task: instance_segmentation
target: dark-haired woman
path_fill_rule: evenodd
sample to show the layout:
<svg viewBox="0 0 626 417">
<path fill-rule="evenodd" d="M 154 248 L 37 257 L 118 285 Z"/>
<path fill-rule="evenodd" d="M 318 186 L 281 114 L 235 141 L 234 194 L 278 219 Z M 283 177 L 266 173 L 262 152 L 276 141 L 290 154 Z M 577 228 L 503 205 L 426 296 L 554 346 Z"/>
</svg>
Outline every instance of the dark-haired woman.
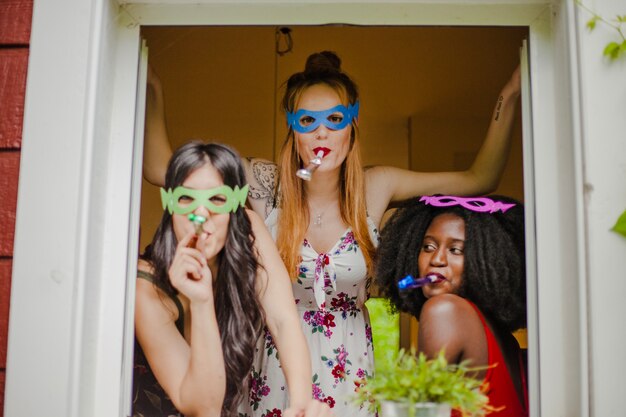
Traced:
<svg viewBox="0 0 626 417">
<path fill-rule="evenodd" d="M 434 358 L 443 347 L 449 363 L 459 363 L 468 359 L 472 365 L 487 367 L 475 376 L 484 380 L 491 406 L 499 410 L 490 415 L 501 417 L 528 417 L 528 401 L 524 363 L 519 346 L 512 332 L 526 325 L 526 300 L 523 208 L 520 203 L 505 197 L 493 196 L 489 198 L 466 198 L 446 196 L 433 196 L 411 201 L 396 211 L 382 231 L 382 241 L 378 254 L 376 272 L 378 284 L 398 310 L 407 312 L 419 318 L 418 350 Z M 415 277 L 436 276 L 440 281 L 419 288 L 400 290 L 397 283 L 409 274 Z"/>
<path fill-rule="evenodd" d="M 290 402 L 285 416 L 330 416 L 330 409 L 310 400 L 311 368 L 306 344 L 296 310 L 288 275 L 268 232 L 256 214 L 244 208 L 247 192 L 244 170 L 237 154 L 224 145 L 191 142 L 179 149 L 172 157 L 161 192 L 164 214 L 149 249 L 139 264 L 135 313 L 136 341 L 133 412 L 135 416 L 236 416 L 251 369 L 257 341 L 265 324 L 274 338 L 289 385 Z M 191 222 L 199 216 L 205 220 L 197 226 Z"/>
<path fill-rule="evenodd" d="M 304 71 L 292 75 L 287 81 L 282 106 L 286 113 L 289 129 L 278 163 L 256 159 L 246 161 L 246 174 L 251 187 L 248 201 L 253 210 L 263 217 L 275 240 L 282 258 L 292 279 L 297 306 L 308 341 L 313 368 L 313 396 L 333 406 L 339 416 L 367 416 L 367 409 L 354 409 L 348 397 L 373 371 L 371 328 L 364 303 L 368 297 L 368 283 L 381 220 L 390 203 L 423 194 L 439 192 L 462 194 L 487 193 L 495 187 L 503 170 L 508 152 L 517 99 L 520 91 L 519 70 L 515 72 L 500 94 L 498 118 L 495 112 L 484 143 L 472 167 L 465 172 L 423 173 L 388 167 L 375 167 L 365 171 L 360 160 L 358 125 L 359 96 L 357 86 L 342 69 L 339 57 L 332 52 L 326 51 L 309 56 Z M 271 337 L 254 368 L 255 383 L 251 389 L 248 415 L 266 416 L 265 410 L 280 409 L 285 405 L 284 385 Z M 145 175 L 150 182 L 162 184 L 162 160 L 167 157 L 169 145 L 164 121 L 162 93 L 157 78 L 150 76 L 147 115 Z M 295 173 L 321 152 L 323 159 L 310 181 L 301 181 Z"/>
</svg>

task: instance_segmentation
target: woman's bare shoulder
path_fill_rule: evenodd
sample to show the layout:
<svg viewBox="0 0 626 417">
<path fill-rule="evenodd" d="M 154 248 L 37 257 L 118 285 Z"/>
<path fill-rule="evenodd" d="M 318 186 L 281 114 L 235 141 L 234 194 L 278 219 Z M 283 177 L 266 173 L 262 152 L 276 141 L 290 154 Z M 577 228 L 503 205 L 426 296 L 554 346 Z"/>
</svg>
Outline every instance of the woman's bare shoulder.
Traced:
<svg viewBox="0 0 626 417">
<path fill-rule="evenodd" d="M 262 225 L 265 227 L 264 223 L 260 215 L 252 209 L 246 208 L 245 211 L 251 223 L 253 234 L 256 230 L 256 229 Z"/>
<path fill-rule="evenodd" d="M 365 168 L 365 183 L 366 199 L 368 214 L 379 228 L 383 217 L 389 206 L 391 199 L 392 181 L 388 175 L 389 166 L 371 166 Z"/>
<path fill-rule="evenodd" d="M 152 264 L 148 261 L 140 258 L 138 261 L 137 269 L 140 271 L 153 275 L 154 273 L 154 268 Z"/>
<path fill-rule="evenodd" d="M 423 305 L 420 316 L 420 320 L 425 319 L 437 319 L 458 322 L 458 318 L 465 318 L 474 314 L 467 314 L 474 311 L 472 307 L 466 299 L 455 294 L 442 294 L 429 298 Z"/>
<path fill-rule="evenodd" d="M 428 299 L 423 305 L 419 319 L 418 341 L 419 349 L 428 355 L 435 357 L 444 347 L 446 358 L 452 362 L 459 362 L 467 348 L 475 342 L 477 337 L 483 334 L 480 321 L 470 304 L 463 298 L 453 294 L 441 294 Z"/>
<path fill-rule="evenodd" d="M 171 320 L 175 321 L 178 317 L 178 309 L 172 298 L 156 285 L 153 280 L 140 277 L 136 278 L 136 310 L 140 311 L 149 312 L 149 314 L 160 314 L 165 313 Z M 143 259 L 139 259 L 137 268 L 138 272 L 142 272 L 154 278 L 154 268 L 151 263 Z"/>
</svg>

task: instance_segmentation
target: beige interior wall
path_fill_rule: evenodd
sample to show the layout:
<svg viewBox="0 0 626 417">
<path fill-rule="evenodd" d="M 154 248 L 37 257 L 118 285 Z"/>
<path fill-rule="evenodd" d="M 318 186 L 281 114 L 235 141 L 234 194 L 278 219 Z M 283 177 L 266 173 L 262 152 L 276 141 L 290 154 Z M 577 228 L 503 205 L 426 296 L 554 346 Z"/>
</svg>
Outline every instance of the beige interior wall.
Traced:
<svg viewBox="0 0 626 417">
<path fill-rule="evenodd" d="M 379 27 L 331 26 L 292 27 L 293 51 L 283 56 L 275 54 L 275 27 L 160 27 L 144 28 L 151 64 L 162 80 L 165 92 L 167 122 L 172 144 L 176 147 L 192 138 L 213 139 L 232 144 L 242 155 L 274 159 L 285 135 L 284 114 L 278 110 L 283 84 L 291 73 L 302 70 L 307 56 L 313 52 L 326 49 L 336 51 L 343 60 L 343 67 L 360 86 L 361 100 L 360 127 L 364 162 L 368 165 L 388 165 L 429 171 L 463 169 L 471 161 L 483 138 L 500 90 L 516 66 L 520 44 L 528 31 L 524 28 Z M 513 148 L 507 169 L 497 192 L 523 199 L 521 143 L 521 125 L 518 118 Z M 162 214 L 157 188 L 143 182 L 141 222 L 141 248 L 149 242 Z"/>
</svg>

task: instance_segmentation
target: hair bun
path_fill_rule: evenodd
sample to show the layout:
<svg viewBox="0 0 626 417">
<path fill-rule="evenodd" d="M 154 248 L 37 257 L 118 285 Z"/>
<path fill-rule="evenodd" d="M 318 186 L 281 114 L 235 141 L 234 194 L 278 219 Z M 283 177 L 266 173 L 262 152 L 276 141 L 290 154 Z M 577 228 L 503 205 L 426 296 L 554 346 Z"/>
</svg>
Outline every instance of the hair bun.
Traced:
<svg viewBox="0 0 626 417">
<path fill-rule="evenodd" d="M 321 51 L 323 52 L 312 53 L 307 59 L 304 72 L 306 73 L 325 72 L 341 72 L 341 59 L 337 55 L 337 54 L 331 51 Z"/>
</svg>

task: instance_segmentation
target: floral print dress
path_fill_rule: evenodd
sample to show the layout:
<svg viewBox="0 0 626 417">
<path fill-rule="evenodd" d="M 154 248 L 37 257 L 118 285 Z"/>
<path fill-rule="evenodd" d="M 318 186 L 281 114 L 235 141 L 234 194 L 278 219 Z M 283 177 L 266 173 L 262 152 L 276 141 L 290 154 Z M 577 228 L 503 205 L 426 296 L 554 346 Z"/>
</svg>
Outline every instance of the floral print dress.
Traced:
<svg viewBox="0 0 626 417">
<path fill-rule="evenodd" d="M 371 416 L 366 407 L 360 408 L 352 403 L 350 397 L 360 385 L 373 371 L 373 349 L 371 328 L 367 311 L 364 304 L 368 297 L 368 283 L 365 259 L 349 227 L 328 253 L 317 253 L 305 239 L 301 249 L 302 261 L 299 268 L 299 276 L 292 286 L 311 356 L 312 368 L 312 397 L 326 402 L 334 411 L 337 416 L 362 417 Z M 278 352 L 268 331 L 257 347 L 257 355 L 249 382 L 249 392 L 240 409 L 240 417 L 280 417 L 289 404 L 288 389 L 280 366 Z M 275 238 L 278 212 L 275 208 L 266 219 L 266 224 Z M 370 234 L 374 242 L 378 244 L 378 233 L 372 221 L 368 219 Z"/>
</svg>

